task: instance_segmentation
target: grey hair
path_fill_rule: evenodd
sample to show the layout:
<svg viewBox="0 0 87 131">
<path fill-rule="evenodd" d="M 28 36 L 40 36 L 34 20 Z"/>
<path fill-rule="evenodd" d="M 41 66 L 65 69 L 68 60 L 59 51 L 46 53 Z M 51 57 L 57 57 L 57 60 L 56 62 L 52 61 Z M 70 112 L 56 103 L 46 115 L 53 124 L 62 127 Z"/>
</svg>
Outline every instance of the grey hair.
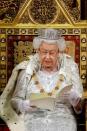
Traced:
<svg viewBox="0 0 87 131">
<path fill-rule="evenodd" d="M 34 49 L 39 49 L 40 45 L 43 43 L 41 42 L 46 42 L 48 44 L 53 44 L 53 43 L 57 45 L 58 45 L 59 51 L 64 51 L 66 47 L 66 43 L 64 38 L 62 37 L 60 37 L 60 38 L 56 40 L 52 40 L 44 39 L 39 37 L 35 37 L 33 40 L 33 45 Z"/>
</svg>

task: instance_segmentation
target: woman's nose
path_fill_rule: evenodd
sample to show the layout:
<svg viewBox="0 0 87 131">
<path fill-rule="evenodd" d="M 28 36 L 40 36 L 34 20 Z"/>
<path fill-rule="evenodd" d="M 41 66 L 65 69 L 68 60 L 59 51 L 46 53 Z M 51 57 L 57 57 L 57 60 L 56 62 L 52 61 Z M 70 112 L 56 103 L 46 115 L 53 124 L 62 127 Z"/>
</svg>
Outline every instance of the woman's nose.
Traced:
<svg viewBox="0 0 87 131">
<path fill-rule="evenodd" d="M 46 58 L 49 58 L 50 57 L 50 53 L 48 51 L 46 54 Z"/>
</svg>

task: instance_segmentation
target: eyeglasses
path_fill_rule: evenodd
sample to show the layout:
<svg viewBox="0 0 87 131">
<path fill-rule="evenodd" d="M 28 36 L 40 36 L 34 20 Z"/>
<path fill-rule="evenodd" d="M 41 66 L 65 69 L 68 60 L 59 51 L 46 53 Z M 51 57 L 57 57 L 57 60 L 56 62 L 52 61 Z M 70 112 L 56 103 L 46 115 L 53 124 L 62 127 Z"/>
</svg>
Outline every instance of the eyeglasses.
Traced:
<svg viewBox="0 0 87 131">
<path fill-rule="evenodd" d="M 43 49 L 39 50 L 42 55 L 45 56 L 49 53 L 50 56 L 55 56 L 58 52 L 58 50 L 43 50 L 45 49 L 41 50 Z"/>
</svg>

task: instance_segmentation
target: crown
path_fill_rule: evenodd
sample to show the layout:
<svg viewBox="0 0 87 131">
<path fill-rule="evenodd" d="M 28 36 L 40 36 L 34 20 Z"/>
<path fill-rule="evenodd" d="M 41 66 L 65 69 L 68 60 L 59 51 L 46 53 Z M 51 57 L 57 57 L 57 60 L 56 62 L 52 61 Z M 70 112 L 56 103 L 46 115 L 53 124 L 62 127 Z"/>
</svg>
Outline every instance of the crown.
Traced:
<svg viewBox="0 0 87 131">
<path fill-rule="evenodd" d="M 38 32 L 38 37 L 42 39 L 52 40 L 56 40 L 60 39 L 62 34 L 62 30 L 52 29 L 39 29 Z"/>
</svg>

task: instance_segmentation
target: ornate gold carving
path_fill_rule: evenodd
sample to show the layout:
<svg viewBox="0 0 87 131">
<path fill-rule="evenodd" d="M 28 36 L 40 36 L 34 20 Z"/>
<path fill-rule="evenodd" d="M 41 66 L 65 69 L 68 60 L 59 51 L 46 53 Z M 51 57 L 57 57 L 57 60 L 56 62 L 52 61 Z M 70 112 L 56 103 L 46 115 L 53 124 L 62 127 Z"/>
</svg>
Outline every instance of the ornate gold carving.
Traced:
<svg viewBox="0 0 87 131">
<path fill-rule="evenodd" d="M 64 15 L 60 9 L 61 8 L 57 7 L 58 8 L 58 12 L 59 12 L 57 16 L 56 15 L 56 19 L 53 20 L 55 21 L 52 21 L 52 23 L 57 24 L 63 24 L 68 23 L 68 22 Z M 19 23 L 26 24 L 24 23 L 29 24 L 33 22 L 36 23 L 34 20 L 33 21 L 30 15 L 30 11 L 29 8 L 28 8 L 23 15 L 20 20 Z M 49 19 L 48 23 L 49 22 L 48 24 L 50 24 L 50 21 L 49 23 L 50 19 Z M 44 12 L 41 14 L 45 13 L 46 15 L 46 12 Z M 43 21 L 43 19 L 41 17 L 42 20 L 40 21 Z M 45 15 L 44 17 L 46 17 Z M 42 24 L 44 24 L 43 22 Z M 45 8 L 44 7 L 44 9 L 45 9 Z M 41 23 L 40 22 L 40 24 L 41 24 Z"/>
<path fill-rule="evenodd" d="M 56 19 L 58 15 L 58 11 L 60 10 L 58 10 L 56 2 L 53 0 L 32 0 L 31 4 L 30 2 L 29 11 L 29 15 L 30 17 L 34 24 L 35 23 L 44 24 L 53 23 Z"/>
<path fill-rule="evenodd" d="M 80 74 L 84 88 L 86 88 L 87 84 L 87 35 L 85 34 L 81 34 L 80 39 L 81 43 L 80 44 Z M 80 30 L 82 31 L 84 30 Z M 84 32 L 82 32 L 82 33 L 83 33 Z"/>
<path fill-rule="evenodd" d="M 59 13 L 57 18 L 55 22 L 53 23 L 59 24 L 63 24 L 68 23 L 68 22 L 63 13 L 62 12 L 61 10 L 60 13 Z"/>
<path fill-rule="evenodd" d="M 32 42 L 26 41 L 20 41 L 18 42 L 14 42 L 14 65 L 18 64 L 19 63 L 24 60 L 26 60 L 26 58 L 27 56 L 32 54 L 33 51 Z"/>
<path fill-rule="evenodd" d="M 20 1 L 18 0 L 0 0 L 0 22 L 9 23 L 10 22 L 11 23 L 15 17 L 18 12 L 20 4 Z"/>
<path fill-rule="evenodd" d="M 20 23 L 32 23 L 29 16 L 29 10 L 26 10 L 22 17 L 21 18 L 19 22 Z"/>
<path fill-rule="evenodd" d="M 73 20 L 76 22 L 80 21 L 80 11 L 79 6 L 77 0 L 62 0 L 62 2 L 64 6 L 69 13 Z"/>
</svg>

